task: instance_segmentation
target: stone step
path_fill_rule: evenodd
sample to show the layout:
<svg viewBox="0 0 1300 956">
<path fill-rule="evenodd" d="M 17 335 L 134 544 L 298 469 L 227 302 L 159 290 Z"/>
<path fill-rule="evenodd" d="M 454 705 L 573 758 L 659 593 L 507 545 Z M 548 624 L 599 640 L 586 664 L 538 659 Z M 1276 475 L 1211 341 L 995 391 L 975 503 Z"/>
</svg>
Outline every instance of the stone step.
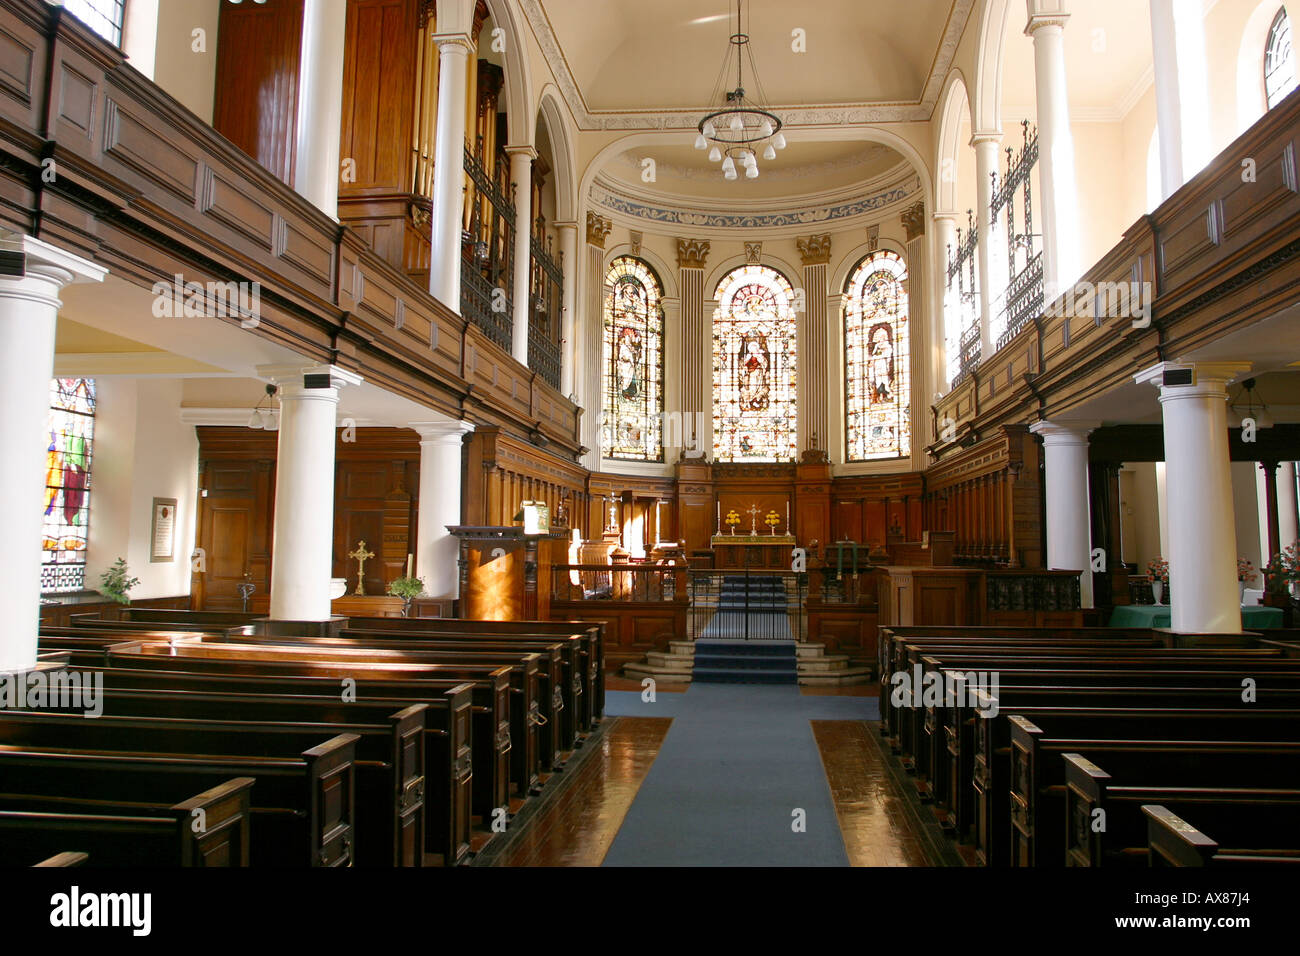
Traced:
<svg viewBox="0 0 1300 956">
<path fill-rule="evenodd" d="M 832 655 L 827 657 L 800 660 L 798 664 L 800 673 L 818 673 L 843 670 L 851 668 L 851 658 L 847 655 Z"/>
<path fill-rule="evenodd" d="M 870 670 L 865 667 L 850 667 L 842 670 L 812 673 L 800 673 L 798 679 L 799 685 L 812 686 L 835 686 L 867 683 L 870 679 Z"/>
<path fill-rule="evenodd" d="M 689 669 L 682 671 L 661 669 L 645 664 L 630 663 L 623 666 L 623 675 L 629 679 L 640 680 L 648 677 L 663 683 L 679 684 L 692 682 L 693 672 Z"/>
<path fill-rule="evenodd" d="M 644 662 L 656 668 L 666 670 L 684 670 L 689 672 L 693 666 L 694 660 L 693 656 L 683 656 L 658 652 L 648 652 Z"/>
</svg>

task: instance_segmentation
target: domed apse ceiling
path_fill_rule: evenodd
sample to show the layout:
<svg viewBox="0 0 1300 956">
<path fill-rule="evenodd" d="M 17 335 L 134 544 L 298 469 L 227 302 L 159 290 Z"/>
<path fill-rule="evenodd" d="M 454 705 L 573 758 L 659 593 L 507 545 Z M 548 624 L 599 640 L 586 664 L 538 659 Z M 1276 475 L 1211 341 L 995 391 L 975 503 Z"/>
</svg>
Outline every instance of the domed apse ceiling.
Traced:
<svg viewBox="0 0 1300 956">
<path fill-rule="evenodd" d="M 861 142 L 792 142 L 771 161 L 759 160 L 760 174 L 757 179 L 746 179 L 743 175 L 732 181 L 724 180 L 719 163 L 710 162 L 705 151 L 693 149 L 691 136 L 683 133 L 678 144 L 633 147 L 609 160 L 600 173 L 609 186 L 642 195 L 651 194 L 671 198 L 689 198 L 746 203 L 758 200 L 789 199 L 845 190 L 868 183 L 906 165 L 903 156 L 887 146 Z"/>
</svg>

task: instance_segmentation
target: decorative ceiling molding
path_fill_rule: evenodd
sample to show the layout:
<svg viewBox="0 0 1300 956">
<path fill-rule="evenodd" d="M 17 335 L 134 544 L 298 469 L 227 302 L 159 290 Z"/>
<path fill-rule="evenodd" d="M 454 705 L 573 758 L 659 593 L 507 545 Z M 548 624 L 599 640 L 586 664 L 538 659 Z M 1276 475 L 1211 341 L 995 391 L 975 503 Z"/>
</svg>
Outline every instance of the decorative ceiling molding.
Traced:
<svg viewBox="0 0 1300 956">
<path fill-rule="evenodd" d="M 840 199 L 813 204 L 802 198 L 755 203 L 756 211 L 736 211 L 735 206 L 709 209 L 710 204 L 691 198 L 680 199 L 635 195 L 600 176 L 589 189 L 589 201 L 617 223 L 640 229 L 647 223 L 690 229 L 695 232 L 724 232 L 737 229 L 786 231 L 792 235 L 813 226 L 833 224 L 845 227 L 864 217 L 882 218 L 882 214 L 896 206 L 911 206 L 922 192 L 919 180 L 914 174 L 877 191 L 856 190 Z"/>
<path fill-rule="evenodd" d="M 835 159 L 813 164 L 775 166 L 770 164 L 764 166 L 762 175 L 765 181 L 804 181 L 860 167 L 887 153 L 897 155 L 897 151 L 882 143 L 868 143 L 864 149 L 856 153 Z M 661 178 L 676 178 L 692 181 L 716 182 L 720 177 L 717 166 L 697 167 L 686 166 L 655 159 L 656 175 Z M 642 172 L 644 156 L 637 150 L 629 150 L 616 158 L 615 162 L 625 167 L 639 180 Z"/>
<path fill-rule="evenodd" d="M 916 102 L 865 102 L 803 106 L 768 106 L 787 127 L 833 127 L 895 122 L 926 122 L 931 119 L 975 0 L 953 0 L 945 30 L 936 49 L 920 100 Z M 709 109 L 707 104 L 687 109 L 651 110 L 591 110 L 587 104 L 540 0 L 518 0 L 529 25 L 579 131 L 696 130 L 701 115 Z"/>
</svg>

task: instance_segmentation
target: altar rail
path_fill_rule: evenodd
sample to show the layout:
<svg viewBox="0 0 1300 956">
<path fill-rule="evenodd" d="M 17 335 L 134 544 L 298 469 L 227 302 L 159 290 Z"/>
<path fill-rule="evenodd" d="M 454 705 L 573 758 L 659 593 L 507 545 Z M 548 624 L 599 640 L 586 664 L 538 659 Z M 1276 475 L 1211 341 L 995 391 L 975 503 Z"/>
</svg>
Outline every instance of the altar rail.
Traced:
<svg viewBox="0 0 1300 956">
<path fill-rule="evenodd" d="M 704 570 L 690 572 L 690 640 L 803 641 L 806 637 L 805 612 L 809 575 L 787 571 L 747 570 L 734 571 Z"/>
</svg>

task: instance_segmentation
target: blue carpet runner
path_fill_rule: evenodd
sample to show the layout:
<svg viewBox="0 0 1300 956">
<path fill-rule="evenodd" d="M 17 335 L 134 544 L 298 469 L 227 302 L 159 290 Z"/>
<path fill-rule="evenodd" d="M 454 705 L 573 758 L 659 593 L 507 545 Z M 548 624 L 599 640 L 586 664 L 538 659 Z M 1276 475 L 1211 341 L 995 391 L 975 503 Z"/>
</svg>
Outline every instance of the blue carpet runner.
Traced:
<svg viewBox="0 0 1300 956">
<path fill-rule="evenodd" d="M 604 861 L 607 866 L 848 866 L 848 861 L 810 720 L 877 720 L 879 716 L 876 698 L 802 696 L 794 686 L 746 686 L 694 683 L 685 694 L 665 693 L 646 703 L 637 692 L 607 692 L 606 711 L 612 716 L 673 717 L 673 724 Z M 795 832 L 796 810 L 804 821 L 804 832 Z"/>
<path fill-rule="evenodd" d="M 707 640 L 794 640 L 789 621 L 790 606 L 787 597 L 785 580 L 777 576 L 750 577 L 745 575 L 725 575 L 718 593 L 714 613 L 699 636 Z"/>
<path fill-rule="evenodd" d="M 797 684 L 796 645 L 794 641 L 736 641 L 699 639 L 695 643 L 692 681 L 702 683 L 748 683 Z"/>
</svg>

